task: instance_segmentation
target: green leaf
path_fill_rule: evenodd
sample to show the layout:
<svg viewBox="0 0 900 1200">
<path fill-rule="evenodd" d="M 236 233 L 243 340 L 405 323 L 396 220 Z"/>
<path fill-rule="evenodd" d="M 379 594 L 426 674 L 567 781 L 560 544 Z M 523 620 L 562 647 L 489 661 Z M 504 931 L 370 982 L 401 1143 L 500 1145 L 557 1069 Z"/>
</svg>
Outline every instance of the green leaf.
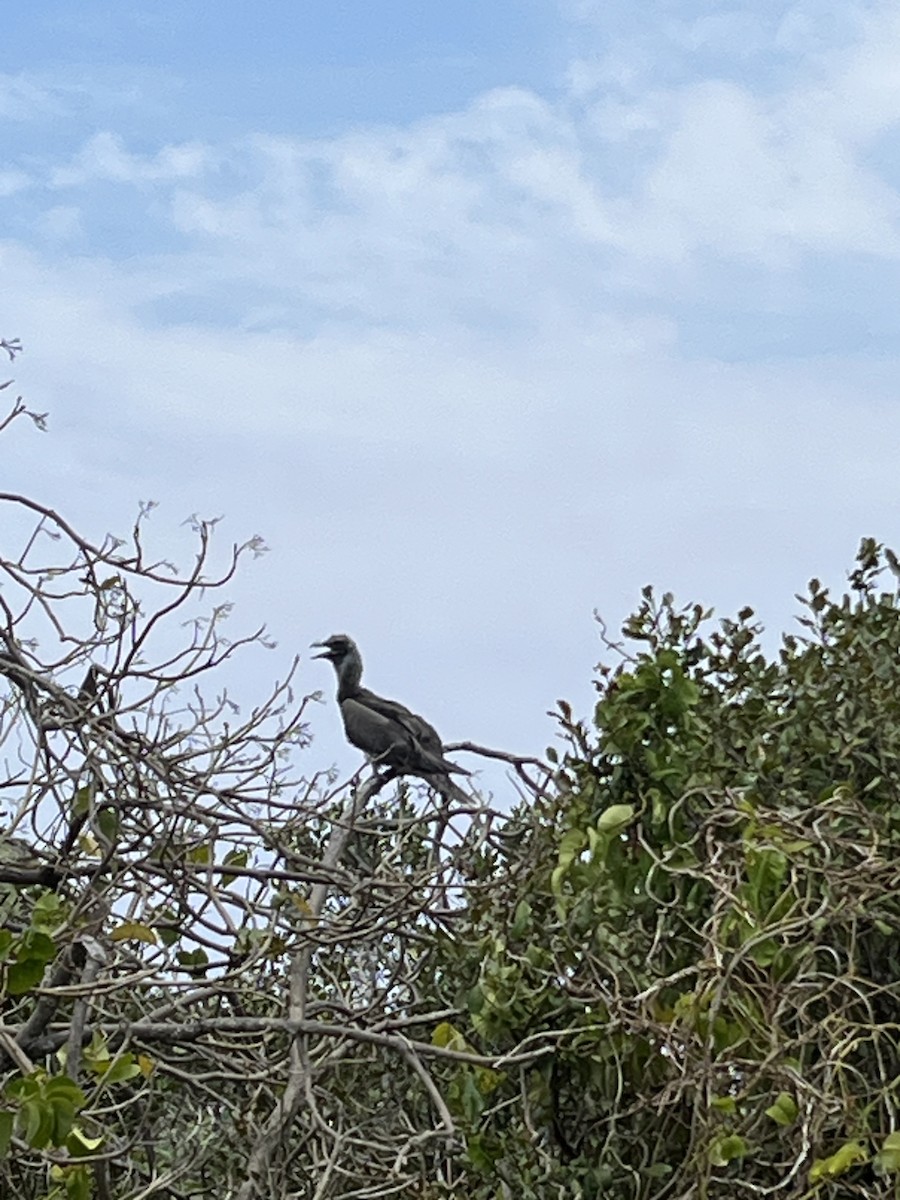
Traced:
<svg viewBox="0 0 900 1200">
<path fill-rule="evenodd" d="M 74 794 L 72 802 L 72 812 L 74 817 L 81 817 L 85 816 L 89 809 L 92 790 L 89 785 L 84 785 L 78 789 Z"/>
<path fill-rule="evenodd" d="M 464 1050 L 466 1046 L 465 1040 L 460 1032 L 448 1022 L 444 1021 L 438 1024 L 432 1034 L 432 1044 L 441 1048 L 449 1048 L 455 1050 Z"/>
<path fill-rule="evenodd" d="M 580 829 L 570 829 L 563 836 L 559 844 L 558 857 L 559 868 L 566 868 L 571 864 L 587 845 L 588 841 L 586 833 Z"/>
<path fill-rule="evenodd" d="M 734 1134 L 724 1134 L 714 1140 L 710 1147 L 709 1154 L 711 1165 L 725 1167 L 733 1160 L 744 1157 L 749 1152 L 749 1148 L 744 1138 Z"/>
<path fill-rule="evenodd" d="M 151 945 L 157 945 L 157 935 L 149 926 L 128 920 L 110 932 L 111 941 L 117 942 L 132 940 Z"/>
<path fill-rule="evenodd" d="M 107 1054 L 102 1053 L 90 1058 L 85 1054 L 85 1062 L 94 1075 L 101 1077 L 108 1083 L 113 1084 L 128 1080 L 142 1073 L 141 1067 L 131 1052 L 124 1052 L 111 1059 Z"/>
<path fill-rule="evenodd" d="M 596 827 L 601 833 L 614 833 L 625 827 L 633 820 L 635 811 L 634 806 L 629 804 L 617 804 L 609 807 L 602 813 L 597 822 Z"/>
<path fill-rule="evenodd" d="M 765 938 L 752 946 L 749 952 L 750 956 L 755 963 L 762 967 L 766 967 L 771 966 L 779 954 L 781 948 L 776 940 L 771 938 Z"/>
<path fill-rule="evenodd" d="M 66 1200 L 91 1200 L 92 1187 L 91 1182 L 91 1173 L 86 1166 L 78 1166 L 67 1168 L 65 1172 L 65 1180 Z"/>
<path fill-rule="evenodd" d="M 25 1101 L 20 1112 L 20 1119 L 23 1130 L 23 1136 L 30 1146 L 37 1149 L 41 1149 L 45 1147 L 51 1142 L 55 1120 L 54 1112 L 51 1105 L 41 1100 L 34 1099 Z"/>
<path fill-rule="evenodd" d="M 476 1133 L 467 1138 L 466 1149 L 467 1156 L 475 1169 L 480 1172 L 486 1174 L 493 1170 L 496 1159 L 496 1153 L 492 1153 L 488 1147 L 487 1140 L 483 1135 Z"/>
<path fill-rule="evenodd" d="M 10 1148 L 15 1117 L 15 1114 L 9 1110 L 0 1110 L 0 1159 L 4 1158 L 8 1153 Z"/>
<path fill-rule="evenodd" d="M 534 943 L 530 943 L 525 952 L 525 957 L 530 965 L 537 968 L 545 968 L 551 959 L 551 957 L 547 949 L 543 946 Z"/>
<path fill-rule="evenodd" d="M 663 1179 L 672 1174 L 673 1168 L 670 1164 L 660 1162 L 656 1162 L 647 1168 L 645 1173 L 648 1178 L 653 1179 Z"/>
<path fill-rule="evenodd" d="M 107 843 L 114 843 L 118 840 L 119 826 L 119 813 L 111 806 L 105 805 L 97 812 L 97 827 L 100 833 Z"/>
<path fill-rule="evenodd" d="M 66 1140 L 66 1149 L 73 1157 L 82 1157 L 95 1152 L 103 1143 L 105 1139 L 102 1135 L 97 1137 L 90 1137 L 77 1125 L 72 1128 Z"/>
<path fill-rule="evenodd" d="M 31 922 L 34 929 L 51 930 L 59 926 L 65 917 L 66 906 L 56 894 L 48 892 L 37 900 L 34 906 Z M 55 953 L 55 946 L 52 952 Z"/>
<path fill-rule="evenodd" d="M 663 796 L 658 788 L 651 788 L 648 794 L 651 802 L 651 820 L 654 826 L 663 826 L 667 819 L 669 808 L 669 803 Z"/>
<path fill-rule="evenodd" d="M 900 1172 L 900 1132 L 895 1132 L 888 1135 L 885 1139 L 880 1150 L 873 1160 L 873 1165 L 878 1174 L 895 1174 Z"/>
<path fill-rule="evenodd" d="M 50 1140 L 54 1146 L 63 1145 L 73 1126 L 76 1112 L 75 1105 L 67 1098 L 60 1096 L 47 1101 L 51 1113 Z"/>
<path fill-rule="evenodd" d="M 21 962 L 28 960 L 38 961 L 45 965 L 54 959 L 56 952 L 56 947 L 53 939 L 44 932 L 36 929 L 28 929 L 22 937 L 16 953 L 17 960 Z"/>
<path fill-rule="evenodd" d="M 461 1098 L 463 1110 L 467 1120 L 473 1124 L 477 1122 L 484 1108 L 484 1099 L 472 1072 L 466 1072 Z"/>
<path fill-rule="evenodd" d="M 249 860 L 249 855 L 247 850 L 232 850 L 226 854 L 223 864 L 227 866 L 232 865 L 238 867 L 246 867 Z M 239 876 L 229 873 L 221 875 L 223 885 L 227 886 L 234 882 Z"/>
<path fill-rule="evenodd" d="M 816 1159 L 810 1169 L 809 1178 L 811 1183 L 840 1176 L 854 1166 L 867 1161 L 868 1156 L 865 1148 L 860 1141 L 850 1141 L 841 1146 L 834 1154 L 824 1159 Z"/>
<path fill-rule="evenodd" d="M 180 933 L 177 927 L 177 914 L 170 909 L 158 910 L 155 916 L 155 929 L 160 942 L 166 947 L 173 945 L 180 938 Z M 242 934 L 247 932 L 243 929 Z"/>
<path fill-rule="evenodd" d="M 469 991 L 467 995 L 467 1008 L 471 1014 L 476 1015 L 481 1012 L 485 1004 L 485 999 L 484 992 L 480 984 L 475 984 Z"/>
<path fill-rule="evenodd" d="M 25 994 L 41 982 L 46 964 L 39 960 L 25 960 L 27 961 L 10 964 L 7 970 L 6 990 L 12 996 Z"/>
<path fill-rule="evenodd" d="M 568 865 L 564 866 L 557 866 L 551 874 L 550 881 L 551 892 L 553 896 L 559 898 L 562 892 L 562 885 L 568 871 Z"/>
<path fill-rule="evenodd" d="M 19 1076 L 12 1079 L 5 1085 L 4 1092 L 8 1097 L 23 1100 L 35 1095 L 39 1094 L 39 1089 L 33 1077 L 25 1078 Z"/>
<path fill-rule="evenodd" d="M 503 1072 L 493 1070 L 492 1068 L 480 1067 L 476 1067 L 475 1072 L 476 1082 L 480 1092 L 486 1096 L 491 1094 L 504 1081 L 505 1077 Z"/>
<path fill-rule="evenodd" d="M 785 1127 L 790 1126 L 796 1118 L 798 1113 L 797 1105 L 792 1096 L 785 1092 L 781 1092 L 771 1106 L 765 1110 L 766 1115 L 779 1125 Z"/>
<path fill-rule="evenodd" d="M 103 1077 L 106 1081 L 113 1084 L 129 1080 L 142 1073 L 141 1069 L 132 1053 L 124 1053 L 117 1056 L 112 1062 Z"/>
<path fill-rule="evenodd" d="M 779 850 L 768 847 L 760 847 L 749 845 L 746 851 L 747 876 L 750 887 L 749 899 L 757 916 L 763 917 L 768 914 L 776 898 L 789 866 L 789 861 L 786 855 Z"/>
<path fill-rule="evenodd" d="M 63 1075 L 58 1075 L 48 1079 L 44 1084 L 44 1092 L 50 1099 L 63 1098 L 78 1107 L 84 1106 L 85 1095 L 79 1086 L 70 1077 Z"/>
<path fill-rule="evenodd" d="M 208 957 L 205 951 L 201 947 L 191 951 L 178 951 L 176 957 L 180 965 L 190 968 L 202 968 L 208 965 Z"/>
<path fill-rule="evenodd" d="M 510 930 L 510 937 L 518 939 L 522 937 L 528 929 L 531 921 L 532 909 L 527 900 L 523 899 L 519 903 L 516 908 L 513 921 Z"/>
</svg>

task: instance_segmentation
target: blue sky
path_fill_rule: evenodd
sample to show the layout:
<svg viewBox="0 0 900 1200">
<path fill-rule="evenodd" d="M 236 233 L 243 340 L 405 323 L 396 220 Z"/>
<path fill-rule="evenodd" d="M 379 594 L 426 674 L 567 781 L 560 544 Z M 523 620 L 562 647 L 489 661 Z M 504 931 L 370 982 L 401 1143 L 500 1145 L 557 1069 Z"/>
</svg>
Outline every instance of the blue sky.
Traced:
<svg viewBox="0 0 900 1200">
<path fill-rule="evenodd" d="M 44 4 L 12 11 L 3 22 L 11 67 L 0 79 L 0 332 L 27 344 L 16 380 L 36 407 L 51 411 L 51 433 L 8 433 L 3 486 L 22 488 L 69 513 L 94 535 L 128 522 L 140 497 L 160 500 L 152 524 L 162 544 L 178 545 L 185 514 L 226 515 L 229 538 L 260 531 L 273 549 L 237 586 L 238 612 L 270 622 L 285 656 L 338 629 L 358 636 L 375 686 L 429 712 L 446 736 L 539 750 L 551 734 L 544 712 L 561 695 L 588 709 L 591 667 L 600 654 L 592 609 L 617 622 L 648 581 L 726 612 L 751 602 L 775 629 L 790 624 L 793 595 L 813 573 L 839 583 L 863 534 L 898 543 L 898 458 L 900 14 L 888 3 L 541 0 L 262 3 Z M 324 708 L 317 752 L 352 764 Z M 332 685 L 320 663 L 304 671 L 309 688 Z"/>
<path fill-rule="evenodd" d="M 357 124 L 404 120 L 466 103 L 482 91 L 505 82 L 544 87 L 564 61 L 564 23 L 557 9 L 538 0 L 499 0 L 489 5 L 467 0 L 442 5 L 410 0 L 373 5 L 357 0 L 310 0 L 301 4 L 267 0 L 249 5 L 225 0 L 212 11 L 202 0 L 187 0 L 174 6 L 122 3 L 90 4 L 76 10 L 67 2 L 42 4 L 39 14 L 19 11 L 8 22 L 9 40 L 22 62 L 52 85 L 79 89 L 83 118 L 103 112 L 113 96 L 131 96 L 127 111 L 119 111 L 120 127 L 141 140 L 164 136 L 186 138 L 267 130 L 292 135 L 323 135 Z"/>
</svg>

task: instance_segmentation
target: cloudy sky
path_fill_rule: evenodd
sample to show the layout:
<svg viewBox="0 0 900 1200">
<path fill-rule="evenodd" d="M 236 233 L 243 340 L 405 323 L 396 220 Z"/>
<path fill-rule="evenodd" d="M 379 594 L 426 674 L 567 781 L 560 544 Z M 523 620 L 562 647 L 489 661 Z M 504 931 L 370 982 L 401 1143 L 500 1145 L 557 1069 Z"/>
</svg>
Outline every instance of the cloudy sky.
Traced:
<svg viewBox="0 0 900 1200">
<path fill-rule="evenodd" d="M 446 737 L 539 751 L 552 737 L 545 711 L 562 695 L 586 713 L 599 649 L 594 608 L 615 625 L 648 582 L 726 614 L 750 602 L 775 631 L 791 624 L 795 593 L 813 573 L 839 586 L 863 534 L 898 544 L 900 464 L 900 12 L 895 1 L 633 0 L 277 0 L 159 3 L 134 0 L 45 0 L 4 14 L 7 74 L 0 76 L 0 334 L 25 342 L 15 380 L 35 408 L 51 411 L 48 435 L 24 426 L 5 436 L 1 484 L 57 506 L 91 536 L 128 529 L 139 499 L 159 500 L 150 526 L 162 545 L 181 538 L 186 514 L 225 515 L 224 538 L 263 534 L 272 552 L 247 568 L 235 590 L 237 623 L 267 620 L 279 644 L 271 674 L 315 638 L 347 630 L 362 644 L 371 685 L 428 713 Z M 317 710 L 312 766 L 358 761 L 339 744 L 332 705 Z M 304 666 L 303 684 L 332 690 L 329 667 Z"/>
</svg>

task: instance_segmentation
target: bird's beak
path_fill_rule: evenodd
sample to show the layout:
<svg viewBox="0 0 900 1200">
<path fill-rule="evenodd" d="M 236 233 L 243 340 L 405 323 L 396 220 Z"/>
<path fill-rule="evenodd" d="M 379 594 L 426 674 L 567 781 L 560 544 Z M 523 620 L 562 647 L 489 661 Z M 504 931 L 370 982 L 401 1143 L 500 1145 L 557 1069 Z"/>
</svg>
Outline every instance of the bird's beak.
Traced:
<svg viewBox="0 0 900 1200">
<path fill-rule="evenodd" d="M 330 654 L 330 648 L 327 643 L 312 643 L 310 648 L 323 648 L 323 653 L 312 655 L 311 658 L 314 659 L 328 658 Z"/>
</svg>

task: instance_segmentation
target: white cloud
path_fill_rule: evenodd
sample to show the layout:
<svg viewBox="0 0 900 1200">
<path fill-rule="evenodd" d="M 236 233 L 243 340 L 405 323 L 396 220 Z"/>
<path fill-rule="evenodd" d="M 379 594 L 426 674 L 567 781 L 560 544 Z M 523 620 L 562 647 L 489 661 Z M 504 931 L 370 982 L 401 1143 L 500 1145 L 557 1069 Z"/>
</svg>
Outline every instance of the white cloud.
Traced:
<svg viewBox="0 0 900 1200">
<path fill-rule="evenodd" d="M 756 100 L 747 89 L 724 83 L 707 83 L 683 89 L 673 99 L 673 125 L 661 156 L 645 176 L 636 209 L 641 215 L 633 230 L 641 234 L 633 252 L 684 257 L 699 249 L 713 249 L 723 257 L 748 256 L 774 268 L 808 248 L 835 254 L 858 252 L 895 256 L 900 248 L 897 194 L 867 169 L 800 95 L 769 102 Z"/>
<path fill-rule="evenodd" d="M 853 45 L 834 49 L 774 88 L 721 79 L 651 86 L 607 45 L 604 55 L 572 66 L 569 93 L 551 101 L 523 88 L 495 88 L 464 109 L 400 127 L 371 128 L 315 140 L 262 134 L 228 145 L 190 142 L 138 153 L 116 131 L 98 133 L 48 176 L 53 187 L 73 193 L 65 210 L 81 207 L 89 238 L 91 207 L 77 193 L 97 182 L 121 189 L 121 210 L 137 206 L 150 262 L 154 235 L 169 243 L 175 229 L 186 248 L 160 268 L 149 299 L 160 319 L 196 308 L 242 326 L 307 330 L 324 319 L 428 330 L 457 324 L 561 327 L 584 312 L 603 312 L 629 295 L 669 302 L 686 287 L 700 294 L 709 265 L 739 262 L 765 273 L 799 275 L 806 257 L 866 254 L 890 260 L 899 247 L 897 195 L 868 159 L 870 141 L 896 125 L 900 107 L 891 64 L 900 52 L 900 20 L 879 9 Z M 755 36 L 775 36 L 774 7 L 757 14 L 739 7 L 669 22 L 666 44 L 682 50 L 724 44 L 751 22 Z M 61 222 L 58 203 L 42 220 L 45 233 Z M 125 200 L 132 187 L 153 199 Z"/>
<path fill-rule="evenodd" d="M 792 54 L 807 63 L 815 64 L 859 42 L 866 24 L 873 16 L 877 19 L 890 11 L 891 5 L 883 0 L 798 0 L 784 7 L 775 0 L 771 0 L 770 7 L 775 18 L 775 46 L 778 50 Z"/>
<path fill-rule="evenodd" d="M 52 88 L 43 85 L 24 73 L 15 74 L 7 73 L 0 73 L 0 117 L 8 120 L 23 121 L 59 113 L 60 109 L 59 99 Z"/>
<path fill-rule="evenodd" d="M 861 27 L 861 36 L 849 42 L 843 52 L 830 51 L 831 71 L 820 88 L 809 88 L 808 101 L 819 111 L 819 120 L 830 125 L 836 133 L 854 147 L 865 148 L 871 141 L 900 124 L 900 76 L 897 65 L 900 54 L 900 14 L 894 6 L 877 5 L 868 14 Z"/>
<path fill-rule="evenodd" d="M 580 60 L 569 73 L 571 96 L 583 110 L 599 141 L 619 157 L 631 154 L 635 165 L 616 229 L 616 243 L 634 257 L 689 263 L 698 252 L 756 261 L 766 269 L 795 267 L 802 253 L 896 255 L 900 244 L 898 198 L 894 187 L 879 176 L 868 154 L 873 141 L 900 124 L 900 82 L 895 68 L 900 51 L 900 19 L 892 7 L 877 5 L 864 18 L 858 6 L 843 13 L 858 36 L 844 43 L 835 41 L 785 75 L 752 85 L 727 78 L 688 81 L 661 88 L 647 74 L 652 58 L 642 64 L 630 48 L 623 59 L 607 46 L 593 59 Z M 728 42 L 728 29 L 736 36 L 745 22 L 752 19 L 755 40 L 764 26 L 772 33 L 772 13 L 732 10 L 669 27 L 668 48 Z M 795 5 L 792 20 L 828 19 L 822 5 Z"/>
<path fill-rule="evenodd" d="M 139 496 L 165 499 L 153 533 L 164 540 L 188 511 L 229 514 L 228 537 L 263 531 L 275 552 L 238 590 L 248 616 L 269 619 L 287 655 L 313 638 L 345 626 L 399 667 L 381 686 L 417 698 L 451 737 L 476 729 L 483 740 L 539 749 L 546 708 L 558 694 L 589 703 L 586 667 L 596 652 L 589 615 L 594 604 L 615 620 L 648 578 L 726 608 L 749 601 L 777 614 L 807 573 L 839 571 L 863 531 L 892 536 L 900 493 L 894 462 L 900 419 L 894 400 L 897 364 L 826 359 L 794 364 L 725 364 L 684 358 L 670 321 L 605 317 L 523 339 L 444 331 L 442 336 L 336 327 L 306 338 L 199 328 L 150 329 L 133 315 L 137 300 L 155 285 L 144 276 L 124 279 L 113 265 L 49 261 L 7 250 L 0 263 L 7 293 L 19 297 L 20 333 L 30 348 L 17 381 L 36 408 L 51 410 L 51 437 L 19 442 L 7 465 L 8 487 L 34 491 L 95 533 L 122 526 Z M 435 681 L 450 677 L 473 699 L 462 716 Z M 435 657 L 424 679 L 410 648 L 427 648 Z"/>
<path fill-rule="evenodd" d="M 750 9 L 731 8 L 723 11 L 703 15 L 695 19 L 674 22 L 670 25 L 672 40 L 686 50 L 695 53 L 699 51 L 722 55 L 739 60 L 749 58 L 771 46 L 771 22 L 758 8 Z"/>
<path fill-rule="evenodd" d="M 900 248 L 897 194 L 867 159 L 870 142 L 900 120 L 900 87 L 891 66 L 900 52 L 900 19 L 881 9 L 851 46 L 835 49 L 773 91 L 719 78 L 634 91 L 640 77 L 616 76 L 615 57 L 580 61 L 570 74 L 571 93 L 555 104 L 521 88 L 496 89 L 462 111 L 430 118 L 404 128 L 382 127 L 314 141 L 263 135 L 229 146 L 174 145 L 150 154 L 134 154 L 115 133 L 96 134 L 52 180 L 74 189 L 96 179 L 157 190 L 177 231 L 195 244 L 183 260 L 184 280 L 176 288 L 230 295 L 230 319 L 251 325 L 266 320 L 303 327 L 326 312 L 343 319 L 411 324 L 499 321 L 560 322 L 594 293 L 635 289 L 669 298 L 679 286 L 701 287 L 706 262 L 740 260 L 765 272 L 797 272 L 806 256 L 861 254 L 893 259 Z M 725 42 L 748 23 L 774 37 L 773 13 L 736 9 L 671 26 L 670 43 L 704 46 Z"/>
<path fill-rule="evenodd" d="M 16 169 L 0 171 L 0 197 L 9 197 L 29 187 L 32 179 L 24 172 Z"/>
<path fill-rule="evenodd" d="M 114 121 L 138 112 L 144 115 L 160 108 L 163 93 L 172 91 L 172 79 L 161 79 L 159 73 L 147 68 L 96 65 L 90 68 L 58 64 L 52 69 L 0 73 L 0 120 L 16 123 L 20 128 L 8 131 L 23 138 L 31 135 L 30 125 L 51 126 L 56 136 L 85 120 L 89 127 L 108 120 Z M 43 143 L 36 141 L 28 147 L 29 157 L 36 158 L 43 150 Z M 84 16 L 81 12 L 78 20 L 84 33 Z"/>
<path fill-rule="evenodd" d="M 36 225 L 39 232 L 53 241 L 60 242 L 68 241 L 79 237 L 83 234 L 82 215 L 81 210 L 76 206 L 57 205 L 46 210 L 37 218 Z"/>
<path fill-rule="evenodd" d="M 196 143 L 164 146 L 154 155 L 139 155 L 127 151 L 122 139 L 114 133 L 105 131 L 92 136 L 79 151 L 71 164 L 53 170 L 51 177 L 52 186 L 59 188 L 81 186 L 94 181 L 107 181 L 122 184 L 163 183 L 197 177 L 211 167 L 214 159 L 210 148 Z"/>
<path fill-rule="evenodd" d="M 632 59 L 582 60 L 569 93 L 550 100 L 520 88 L 494 89 L 460 112 L 318 140 L 263 134 L 228 145 L 178 144 L 139 154 L 118 132 L 98 134 L 57 171 L 42 234 L 90 237 L 97 182 L 131 222 L 130 256 L 117 262 L 107 241 L 77 257 L 6 244 L 0 258 L 5 297 L 16 297 L 16 328 L 30 349 L 19 381 L 35 408 L 51 410 L 51 440 L 17 443 L 5 470 L 95 530 L 122 518 L 139 495 L 165 498 L 174 521 L 191 511 L 238 514 L 242 534 L 260 529 L 275 546 L 251 600 L 290 649 L 346 626 L 409 676 L 379 683 L 421 704 L 448 732 L 534 748 L 546 704 L 583 686 L 595 645 L 588 614 L 595 604 L 614 619 L 649 578 L 721 605 L 782 602 L 814 571 L 840 570 L 863 531 L 891 537 L 899 504 L 895 354 L 877 363 L 834 353 L 786 363 L 717 362 L 714 332 L 689 354 L 682 339 L 692 300 L 705 299 L 714 326 L 723 276 L 748 358 L 760 299 L 740 271 L 757 271 L 771 289 L 776 315 L 806 310 L 816 280 L 806 269 L 861 259 L 892 269 L 897 253 L 896 192 L 871 161 L 871 143 L 899 120 L 890 54 L 900 52 L 900 32 L 886 15 L 852 43 L 765 85 L 729 78 L 647 81 Z M 466 728 L 441 720 L 450 672 L 472 701 Z M 727 25 L 701 23 L 680 29 L 683 44 L 707 51 L 727 43 Z M 412 651 L 428 645 L 444 656 L 426 673 Z"/>
</svg>

